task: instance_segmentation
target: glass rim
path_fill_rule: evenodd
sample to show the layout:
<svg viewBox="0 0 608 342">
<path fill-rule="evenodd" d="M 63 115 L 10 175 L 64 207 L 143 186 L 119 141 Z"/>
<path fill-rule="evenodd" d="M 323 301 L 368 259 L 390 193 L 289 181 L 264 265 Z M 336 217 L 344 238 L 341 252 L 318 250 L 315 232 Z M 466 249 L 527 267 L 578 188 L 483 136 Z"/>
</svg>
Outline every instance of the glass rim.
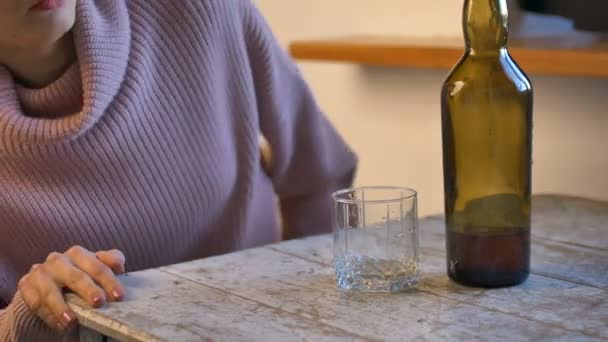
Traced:
<svg viewBox="0 0 608 342">
<path fill-rule="evenodd" d="M 332 197 L 335 202 L 342 203 L 350 204 L 365 203 L 376 203 L 380 204 L 385 203 L 390 203 L 409 199 L 417 197 L 418 192 L 411 188 L 396 186 L 363 186 L 359 187 L 352 187 L 340 190 L 332 193 Z M 371 200 L 357 199 L 350 199 L 339 197 L 345 194 L 359 191 L 364 190 L 393 190 L 402 192 L 401 196 L 392 197 L 384 199 L 375 199 Z"/>
</svg>

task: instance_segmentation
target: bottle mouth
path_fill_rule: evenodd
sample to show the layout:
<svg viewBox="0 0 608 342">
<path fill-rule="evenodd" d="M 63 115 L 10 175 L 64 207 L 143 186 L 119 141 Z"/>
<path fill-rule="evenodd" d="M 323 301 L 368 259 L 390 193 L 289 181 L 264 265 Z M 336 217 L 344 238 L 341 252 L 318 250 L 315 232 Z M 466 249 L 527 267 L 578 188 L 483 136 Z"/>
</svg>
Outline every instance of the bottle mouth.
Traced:
<svg viewBox="0 0 608 342">
<path fill-rule="evenodd" d="M 502 47 L 506 47 L 509 33 L 508 20 L 508 10 L 505 0 L 466 0 L 464 5 L 463 12 L 462 23 L 465 40 L 467 47 L 471 46 L 478 50 L 497 50 Z"/>
</svg>

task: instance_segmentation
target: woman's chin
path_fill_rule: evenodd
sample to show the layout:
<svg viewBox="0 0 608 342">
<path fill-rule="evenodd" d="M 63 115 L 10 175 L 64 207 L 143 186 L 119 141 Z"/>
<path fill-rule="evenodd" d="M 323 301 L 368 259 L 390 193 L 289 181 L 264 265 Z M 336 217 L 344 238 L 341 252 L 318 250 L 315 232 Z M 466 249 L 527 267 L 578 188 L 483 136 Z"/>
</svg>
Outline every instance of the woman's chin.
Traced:
<svg viewBox="0 0 608 342">
<path fill-rule="evenodd" d="M 49 11 L 33 12 L 29 13 L 30 17 L 28 21 L 31 23 L 30 28 L 30 36 L 37 38 L 43 46 L 56 42 L 72 29 L 75 23 L 75 11 L 65 7 L 63 7 L 56 10 Z"/>
</svg>

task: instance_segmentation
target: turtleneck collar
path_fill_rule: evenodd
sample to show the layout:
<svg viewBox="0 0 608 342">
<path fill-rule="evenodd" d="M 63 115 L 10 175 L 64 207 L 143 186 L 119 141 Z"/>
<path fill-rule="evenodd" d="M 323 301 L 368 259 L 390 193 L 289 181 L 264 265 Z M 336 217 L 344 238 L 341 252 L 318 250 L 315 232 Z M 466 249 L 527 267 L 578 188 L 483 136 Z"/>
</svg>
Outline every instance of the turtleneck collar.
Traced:
<svg viewBox="0 0 608 342">
<path fill-rule="evenodd" d="M 62 77 L 43 89 L 33 90 L 20 87 L 5 67 L 0 66 L 0 150 L 6 152 L 18 150 L 26 146 L 52 143 L 75 139 L 93 127 L 100 119 L 118 92 L 126 72 L 130 43 L 130 24 L 125 0 L 78 0 L 77 5 L 76 22 L 73 31 L 78 59 L 77 64 L 68 70 Z M 80 87 L 80 96 L 74 92 L 74 87 Z"/>
<path fill-rule="evenodd" d="M 19 84 L 16 84 L 17 96 L 24 113 L 32 117 L 54 119 L 77 114 L 83 109 L 83 92 L 79 64 L 75 63 L 60 78 L 45 87 L 41 88 L 32 89 Z"/>
</svg>

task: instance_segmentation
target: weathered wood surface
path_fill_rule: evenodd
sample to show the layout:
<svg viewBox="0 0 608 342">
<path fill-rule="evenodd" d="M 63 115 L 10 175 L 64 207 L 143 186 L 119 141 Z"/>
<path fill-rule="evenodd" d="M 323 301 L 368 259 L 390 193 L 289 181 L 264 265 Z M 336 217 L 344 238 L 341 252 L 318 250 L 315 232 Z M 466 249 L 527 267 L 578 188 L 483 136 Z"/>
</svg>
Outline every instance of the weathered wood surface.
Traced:
<svg viewBox="0 0 608 342">
<path fill-rule="evenodd" d="M 122 278 L 129 291 L 126 301 L 96 310 L 89 309 L 83 302 L 71 296 L 70 301 L 84 326 L 121 341 L 293 341 L 358 340 L 364 341 L 445 340 L 578 340 L 583 341 L 608 340 L 608 204 L 580 199 L 550 196 L 535 197 L 533 221 L 532 274 L 527 282 L 517 287 L 493 290 L 462 287 L 448 280 L 445 270 L 444 228 L 442 218 L 434 217 L 421 220 L 420 230 L 423 279 L 417 288 L 401 294 L 347 294 L 336 289 L 332 261 L 332 239 L 328 236 L 308 238 L 222 256 L 130 274 Z"/>
</svg>

